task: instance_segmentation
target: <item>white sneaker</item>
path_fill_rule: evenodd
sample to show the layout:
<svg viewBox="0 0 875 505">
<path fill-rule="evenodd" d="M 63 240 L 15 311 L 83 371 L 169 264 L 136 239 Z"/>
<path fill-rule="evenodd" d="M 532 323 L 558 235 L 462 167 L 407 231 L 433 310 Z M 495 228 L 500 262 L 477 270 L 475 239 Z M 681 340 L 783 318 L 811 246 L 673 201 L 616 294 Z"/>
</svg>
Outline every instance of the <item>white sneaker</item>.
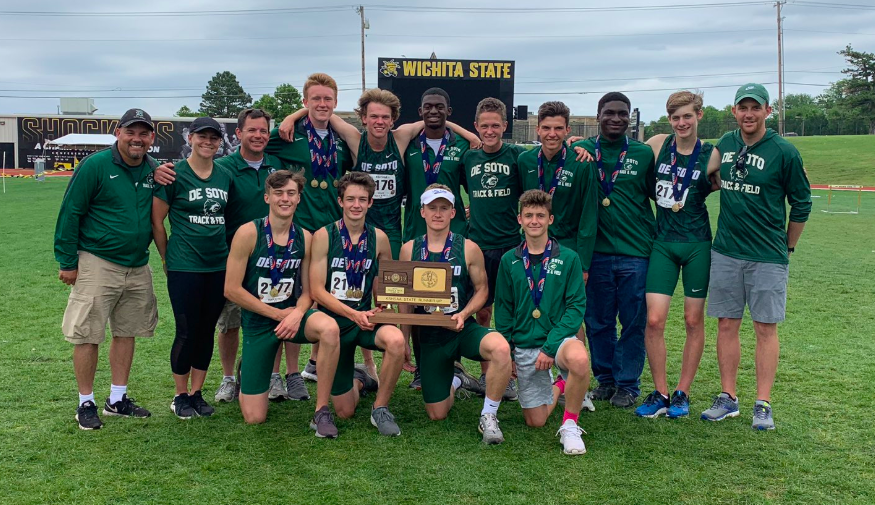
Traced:
<svg viewBox="0 0 875 505">
<path fill-rule="evenodd" d="M 586 453 L 586 448 L 581 436 L 584 432 L 573 420 L 569 419 L 562 424 L 557 433 L 560 438 L 560 442 L 563 446 L 563 453 L 570 455 L 581 455 Z"/>
<path fill-rule="evenodd" d="M 591 392 L 589 390 L 585 395 L 582 405 L 581 410 L 586 410 L 590 412 L 595 412 L 595 407 L 592 400 Z"/>
<path fill-rule="evenodd" d="M 486 445 L 500 444 L 505 441 L 499 426 L 499 422 L 495 414 L 484 414 L 480 416 L 478 431 L 483 435 L 482 440 Z"/>
<path fill-rule="evenodd" d="M 237 393 L 237 384 L 235 379 L 223 379 L 215 394 L 215 402 L 232 402 L 236 399 Z"/>
<path fill-rule="evenodd" d="M 278 401 L 289 399 L 289 396 L 282 378 L 279 374 L 272 374 L 270 379 L 269 400 Z"/>
</svg>

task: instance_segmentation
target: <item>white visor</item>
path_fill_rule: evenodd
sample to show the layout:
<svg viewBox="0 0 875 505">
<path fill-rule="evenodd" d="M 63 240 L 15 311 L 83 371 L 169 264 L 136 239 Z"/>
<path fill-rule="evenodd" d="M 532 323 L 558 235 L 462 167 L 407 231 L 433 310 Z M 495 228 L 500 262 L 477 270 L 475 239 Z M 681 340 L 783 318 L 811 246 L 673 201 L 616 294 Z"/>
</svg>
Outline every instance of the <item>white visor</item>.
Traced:
<svg viewBox="0 0 875 505">
<path fill-rule="evenodd" d="M 434 201 L 434 200 L 442 198 L 448 200 L 453 206 L 455 203 L 454 195 L 451 192 L 444 189 L 438 188 L 425 191 L 421 196 L 421 205 L 426 205 Z"/>
</svg>

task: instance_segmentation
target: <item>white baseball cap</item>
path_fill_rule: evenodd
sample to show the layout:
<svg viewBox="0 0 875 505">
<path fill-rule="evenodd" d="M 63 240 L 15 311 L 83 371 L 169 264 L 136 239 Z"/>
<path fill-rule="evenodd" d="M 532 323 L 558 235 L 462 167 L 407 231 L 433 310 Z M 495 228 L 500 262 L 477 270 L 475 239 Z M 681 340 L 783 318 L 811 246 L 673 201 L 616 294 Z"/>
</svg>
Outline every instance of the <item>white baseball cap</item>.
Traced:
<svg viewBox="0 0 875 505">
<path fill-rule="evenodd" d="M 445 189 L 440 188 L 436 188 L 425 191 L 422 195 L 420 199 L 423 206 L 428 204 L 434 201 L 434 200 L 442 198 L 448 200 L 453 206 L 455 203 L 454 195 L 449 191 Z"/>
</svg>

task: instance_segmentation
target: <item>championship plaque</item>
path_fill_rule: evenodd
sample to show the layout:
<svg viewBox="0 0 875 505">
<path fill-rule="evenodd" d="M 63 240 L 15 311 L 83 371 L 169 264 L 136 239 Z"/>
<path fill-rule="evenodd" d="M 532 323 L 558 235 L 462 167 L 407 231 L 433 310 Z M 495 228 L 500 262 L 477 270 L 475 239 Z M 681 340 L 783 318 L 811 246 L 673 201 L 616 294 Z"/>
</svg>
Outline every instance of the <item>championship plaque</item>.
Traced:
<svg viewBox="0 0 875 505">
<path fill-rule="evenodd" d="M 452 305 L 452 268 L 449 263 L 433 262 L 384 260 L 380 262 L 380 268 L 373 290 L 376 305 L 395 304 L 401 306 L 415 306 L 444 307 Z M 449 316 L 439 312 L 425 314 L 399 313 L 384 311 L 376 314 L 369 319 L 373 323 L 403 324 L 421 326 L 440 326 L 453 328 L 457 325 Z"/>
</svg>

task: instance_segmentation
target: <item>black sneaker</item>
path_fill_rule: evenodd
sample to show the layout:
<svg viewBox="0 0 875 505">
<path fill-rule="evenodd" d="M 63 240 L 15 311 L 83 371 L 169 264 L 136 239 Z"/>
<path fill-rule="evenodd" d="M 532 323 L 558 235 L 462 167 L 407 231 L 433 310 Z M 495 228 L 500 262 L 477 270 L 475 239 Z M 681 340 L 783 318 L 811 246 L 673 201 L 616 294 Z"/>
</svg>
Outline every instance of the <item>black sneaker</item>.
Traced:
<svg viewBox="0 0 875 505">
<path fill-rule="evenodd" d="M 370 375 L 363 364 L 356 364 L 353 373 L 354 379 L 361 381 L 363 385 L 362 393 L 365 394 L 372 392 L 376 392 L 378 389 L 378 382 L 372 377 Z"/>
<path fill-rule="evenodd" d="M 614 407 L 621 408 L 632 408 L 635 404 L 635 396 L 631 393 L 623 389 L 617 389 L 613 396 L 611 397 L 610 402 Z"/>
<path fill-rule="evenodd" d="M 191 406 L 194 410 L 197 415 L 203 417 L 207 417 L 212 415 L 216 410 L 211 406 L 203 399 L 202 393 L 199 389 L 189 397 Z"/>
<path fill-rule="evenodd" d="M 172 412 L 180 419 L 188 420 L 197 415 L 197 413 L 193 407 L 191 402 L 191 398 L 187 393 L 183 393 L 174 397 L 174 398 L 170 406 Z"/>
<path fill-rule="evenodd" d="M 609 401 L 614 395 L 617 389 L 612 385 L 600 385 L 592 391 L 591 396 L 592 400 L 603 401 Z"/>
<path fill-rule="evenodd" d="M 84 403 L 77 408 L 77 413 L 75 417 L 78 423 L 79 428 L 83 430 L 96 430 L 101 428 L 103 424 L 97 413 L 97 408 L 94 402 L 89 400 Z"/>
<path fill-rule="evenodd" d="M 151 413 L 147 410 L 135 404 L 135 400 L 124 394 L 120 400 L 112 404 L 109 403 L 109 398 L 106 399 L 103 411 L 104 415 L 127 417 L 146 418 L 151 416 Z"/>
<path fill-rule="evenodd" d="M 411 382 L 409 386 L 410 389 L 419 390 L 422 388 L 421 383 L 421 379 L 420 372 L 417 366 L 414 371 L 414 378 Z"/>
</svg>

